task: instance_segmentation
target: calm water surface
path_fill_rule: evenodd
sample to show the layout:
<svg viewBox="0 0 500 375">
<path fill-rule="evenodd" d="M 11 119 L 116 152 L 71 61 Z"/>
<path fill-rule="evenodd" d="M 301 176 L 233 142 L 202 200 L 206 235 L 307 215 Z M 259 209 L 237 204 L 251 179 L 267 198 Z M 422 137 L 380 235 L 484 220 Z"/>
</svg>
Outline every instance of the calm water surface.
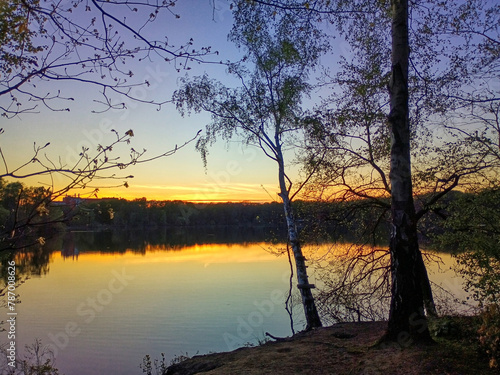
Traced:
<svg viewBox="0 0 500 375">
<path fill-rule="evenodd" d="M 127 246 L 112 239 L 97 241 L 92 233 L 72 235 L 50 253 L 47 272 L 31 277 L 18 288 L 21 302 L 18 306 L 17 341 L 18 354 L 21 358 L 24 346 L 38 338 L 56 352 L 56 368 L 65 375 L 121 374 L 142 374 L 139 365 L 146 353 L 157 359 L 163 352 L 169 362 L 174 356 L 202 354 L 212 351 L 225 351 L 264 339 L 265 331 L 277 336 L 287 336 L 291 334 L 289 317 L 284 308 L 284 300 L 288 290 L 289 263 L 286 256 L 277 256 L 268 250 L 280 247 L 264 242 L 238 243 L 201 243 L 151 244 L 144 241 Z M 460 292 L 461 282 L 449 269 L 452 259 L 445 255 L 443 265 L 430 270 L 431 279 L 452 291 Z M 296 308 L 295 328 L 299 330 L 303 327 L 300 308 Z"/>
</svg>

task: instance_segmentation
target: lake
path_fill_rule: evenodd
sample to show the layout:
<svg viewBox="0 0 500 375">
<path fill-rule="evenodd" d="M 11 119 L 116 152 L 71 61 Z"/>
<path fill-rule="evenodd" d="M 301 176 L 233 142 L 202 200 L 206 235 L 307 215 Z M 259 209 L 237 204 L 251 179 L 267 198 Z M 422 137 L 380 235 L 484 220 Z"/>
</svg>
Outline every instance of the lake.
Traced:
<svg viewBox="0 0 500 375">
<path fill-rule="evenodd" d="M 190 230 L 153 239 L 138 234 L 122 233 L 70 233 L 46 245 L 42 255 L 18 258 L 18 278 L 22 279 L 22 273 L 30 275 L 17 289 L 20 301 L 17 305 L 17 344 L 18 358 L 22 358 L 24 345 L 31 345 L 37 337 L 54 352 L 55 365 L 63 375 L 119 374 L 142 374 L 139 365 L 146 354 L 159 359 L 164 352 L 167 362 L 177 356 L 203 354 L 213 351 L 227 351 L 246 345 L 256 344 L 265 339 L 265 331 L 277 336 L 291 336 L 290 318 L 284 307 L 284 301 L 288 293 L 290 267 L 286 255 L 275 255 L 284 246 L 263 240 L 259 234 L 246 235 L 252 242 L 245 242 L 229 228 L 222 234 Z M 449 269 L 453 262 L 449 255 L 441 254 L 444 263 L 430 267 L 429 273 L 432 280 L 448 290 L 461 295 L 462 281 Z M 295 306 L 294 327 L 297 331 L 303 328 L 301 306 Z M 311 283 L 321 283 L 312 271 Z M 3 331 L 0 342 L 6 342 L 6 335 Z M 1 321 L 7 315 L 3 306 Z M 322 247 L 335 247 L 331 243 Z"/>
</svg>

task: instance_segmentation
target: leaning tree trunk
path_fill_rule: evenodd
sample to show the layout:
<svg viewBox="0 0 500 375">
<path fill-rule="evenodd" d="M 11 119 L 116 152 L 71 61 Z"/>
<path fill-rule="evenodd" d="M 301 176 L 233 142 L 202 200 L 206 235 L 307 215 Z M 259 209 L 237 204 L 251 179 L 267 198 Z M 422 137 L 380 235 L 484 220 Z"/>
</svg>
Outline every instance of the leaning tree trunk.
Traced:
<svg viewBox="0 0 500 375">
<path fill-rule="evenodd" d="M 315 328 L 322 326 L 311 289 L 315 287 L 309 282 L 305 260 L 300 243 L 295 218 L 293 212 L 288 190 L 286 185 L 283 156 L 278 146 L 277 152 L 278 156 L 280 195 L 283 201 L 284 212 L 287 224 L 288 238 L 294 257 L 296 269 L 298 285 L 297 286 L 300 292 L 306 320 L 306 331 Z"/>
<path fill-rule="evenodd" d="M 392 225 L 390 248 L 391 257 L 392 289 L 390 312 L 386 338 L 398 342 L 403 345 L 408 345 L 415 341 L 425 341 L 430 339 L 423 303 L 423 295 L 421 283 L 421 256 L 418 244 L 415 209 L 413 199 L 411 175 L 410 140 L 408 100 L 408 73 L 409 51 L 408 28 L 408 0 L 392 0 L 392 74 L 389 87 L 391 111 L 388 117 L 391 135 L 391 170 L 390 174 L 391 188 L 391 203 Z"/>
</svg>

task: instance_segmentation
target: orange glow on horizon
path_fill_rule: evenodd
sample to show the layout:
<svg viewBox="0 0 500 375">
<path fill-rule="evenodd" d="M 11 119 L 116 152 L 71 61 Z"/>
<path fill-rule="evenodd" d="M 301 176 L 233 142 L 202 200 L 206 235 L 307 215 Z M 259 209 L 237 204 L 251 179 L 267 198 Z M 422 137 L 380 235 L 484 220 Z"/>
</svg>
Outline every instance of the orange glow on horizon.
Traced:
<svg viewBox="0 0 500 375">
<path fill-rule="evenodd" d="M 264 191 L 261 187 L 244 189 L 238 186 L 225 188 L 213 189 L 213 191 L 206 189 L 188 186 L 157 187 L 137 186 L 132 185 L 128 188 L 123 187 L 101 188 L 97 191 L 89 189 L 77 189 L 69 191 L 65 196 L 81 197 L 83 199 L 96 199 L 114 198 L 123 199 L 131 201 L 144 198 L 149 201 L 181 201 L 197 203 L 215 203 L 238 202 L 250 202 L 263 203 L 275 201 L 281 201 L 276 192 L 267 193 L 273 189 L 268 188 Z M 61 196 L 57 201 L 63 200 L 64 196 Z"/>
</svg>

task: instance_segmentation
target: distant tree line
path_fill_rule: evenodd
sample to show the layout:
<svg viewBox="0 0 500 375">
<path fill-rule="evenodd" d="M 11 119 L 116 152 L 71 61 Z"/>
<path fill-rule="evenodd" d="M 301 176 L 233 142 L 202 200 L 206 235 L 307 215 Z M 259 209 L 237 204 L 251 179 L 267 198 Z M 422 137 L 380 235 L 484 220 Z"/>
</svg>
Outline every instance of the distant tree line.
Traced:
<svg viewBox="0 0 500 375">
<path fill-rule="evenodd" d="M 277 202 L 257 203 L 249 202 L 199 203 L 179 201 L 150 201 L 145 198 L 130 200 L 113 198 L 93 199 L 81 199 L 72 204 L 57 202 L 43 203 L 43 196 L 50 194 L 42 187 L 28 187 L 18 182 L 8 183 L 0 179 L 0 223 L 2 248 L 20 236 L 14 232 L 24 231 L 24 242 L 16 244 L 20 247 L 27 245 L 26 238 L 32 238 L 27 242 L 36 243 L 56 231 L 83 229 L 100 231 L 105 230 L 146 230 L 151 231 L 167 227 L 267 227 L 275 229 L 278 234 L 287 227 L 281 204 Z M 343 202 L 311 201 L 297 200 L 296 205 L 298 226 L 305 242 L 318 241 L 356 241 L 361 238 L 368 242 L 378 244 L 384 243 L 389 229 L 389 211 L 365 198 Z M 455 192 L 431 209 L 431 214 L 419 222 L 420 237 L 428 242 L 444 232 L 447 217 L 461 207 L 467 208 L 466 202 L 481 200 L 474 194 Z M 452 203 L 453 211 L 448 210 Z"/>
<path fill-rule="evenodd" d="M 122 199 L 104 199 L 97 201 L 84 202 L 75 207 L 70 208 L 71 212 L 68 222 L 69 227 L 81 227 L 131 229 L 154 229 L 169 226 L 259 226 L 278 225 L 283 222 L 282 214 L 279 204 L 275 203 L 195 203 L 179 201 L 148 201 L 144 198 L 129 201 Z"/>
<path fill-rule="evenodd" d="M 67 225 L 68 229 L 83 228 L 99 230 L 108 229 L 154 230 L 165 227 L 255 227 L 270 227 L 278 229 L 286 229 L 286 222 L 281 203 L 275 202 L 258 203 L 244 202 L 198 203 L 179 201 L 150 201 L 143 198 L 130 201 L 123 199 L 106 199 L 85 201 L 74 207 L 61 207 L 67 214 Z M 304 241 L 341 240 L 351 240 L 360 236 L 379 243 L 388 229 L 386 212 L 364 200 L 348 202 L 326 202 L 297 200 L 296 204 L 298 228 L 305 236 Z"/>
</svg>

